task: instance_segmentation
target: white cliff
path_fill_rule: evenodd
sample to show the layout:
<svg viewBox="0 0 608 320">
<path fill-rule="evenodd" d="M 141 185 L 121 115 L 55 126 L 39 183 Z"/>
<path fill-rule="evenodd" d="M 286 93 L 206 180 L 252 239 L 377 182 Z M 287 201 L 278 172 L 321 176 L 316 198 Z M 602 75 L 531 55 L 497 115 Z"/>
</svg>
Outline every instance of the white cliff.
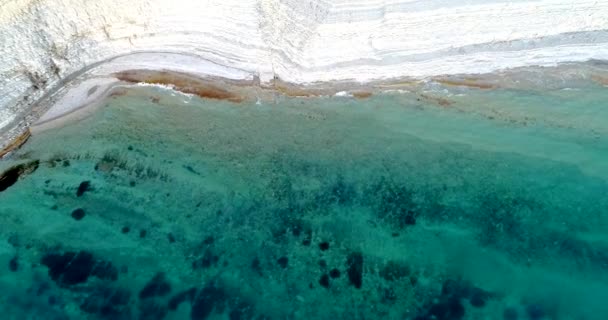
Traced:
<svg viewBox="0 0 608 320">
<path fill-rule="evenodd" d="M 555 65 L 561 62 L 608 59 L 608 1 L 525 0 L 513 1 L 485 0 L 454 1 L 440 0 L 106 0 L 95 1 L 74 0 L 0 0 L 0 133 L 17 125 L 41 97 L 59 87 L 82 70 L 104 61 L 109 62 L 107 72 L 130 68 L 169 69 L 236 79 L 251 79 L 257 76 L 263 84 L 277 78 L 296 84 L 345 80 L 364 81 L 407 77 L 420 78 L 437 75 L 485 73 L 508 68 L 535 65 Z M 134 59 L 113 58 L 135 52 L 181 53 L 182 60 L 160 55 Z"/>
</svg>

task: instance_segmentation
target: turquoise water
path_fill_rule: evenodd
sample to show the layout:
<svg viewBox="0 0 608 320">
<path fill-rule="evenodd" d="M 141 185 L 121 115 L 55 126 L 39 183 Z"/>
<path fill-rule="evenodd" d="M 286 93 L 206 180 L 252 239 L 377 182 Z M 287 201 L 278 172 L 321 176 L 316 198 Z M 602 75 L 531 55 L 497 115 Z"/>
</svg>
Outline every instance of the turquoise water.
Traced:
<svg viewBox="0 0 608 320">
<path fill-rule="evenodd" d="M 275 103 L 237 104 L 188 97 L 152 88 L 139 88 L 109 99 L 92 117 L 34 136 L 22 149 L 0 163 L 3 174 L 0 196 L 0 304 L 4 319 L 500 319 L 608 319 L 608 163 L 608 89 L 592 86 L 576 90 L 543 92 L 452 90 L 450 106 L 440 106 L 413 93 L 379 95 L 366 100 L 344 98 L 278 99 Z"/>
</svg>

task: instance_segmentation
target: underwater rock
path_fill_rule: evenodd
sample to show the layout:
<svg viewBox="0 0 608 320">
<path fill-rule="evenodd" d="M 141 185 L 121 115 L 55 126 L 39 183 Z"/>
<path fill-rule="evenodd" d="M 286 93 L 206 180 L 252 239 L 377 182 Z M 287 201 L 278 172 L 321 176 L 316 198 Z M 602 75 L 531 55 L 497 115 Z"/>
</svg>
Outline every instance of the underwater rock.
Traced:
<svg viewBox="0 0 608 320">
<path fill-rule="evenodd" d="M 429 320 L 433 319 L 440 320 L 459 320 L 464 318 L 466 309 L 463 304 L 464 300 L 469 299 L 472 306 L 479 308 L 484 306 L 487 300 L 492 294 L 482 289 L 473 286 L 466 281 L 449 279 L 442 284 L 442 289 L 439 297 L 434 299 L 419 316 L 414 319 L 419 320 Z"/>
<path fill-rule="evenodd" d="M 219 255 L 215 254 L 211 248 L 207 248 L 204 252 L 202 257 L 196 260 L 192 263 L 192 268 L 195 269 L 205 269 L 216 265 L 219 261 Z"/>
<path fill-rule="evenodd" d="M 353 202 L 357 195 L 356 191 L 352 184 L 350 184 L 345 181 L 343 176 L 339 175 L 336 180 L 331 187 L 329 192 L 328 192 L 331 202 L 334 202 L 340 205 L 344 205 L 349 204 Z"/>
<path fill-rule="evenodd" d="M 330 277 L 336 279 L 334 278 L 339 278 L 341 274 L 341 273 L 337 268 L 333 268 L 335 269 L 330 270 L 329 275 Z"/>
<path fill-rule="evenodd" d="M 253 271 L 254 271 L 261 276 L 263 275 L 262 270 L 261 262 L 258 257 L 256 257 L 252 260 L 251 267 Z"/>
<path fill-rule="evenodd" d="M 215 238 L 212 236 L 208 236 L 204 239 L 203 244 L 208 245 L 210 245 L 214 243 L 215 242 Z"/>
<path fill-rule="evenodd" d="M 430 308 L 428 314 L 428 319 L 447 320 L 458 320 L 463 319 L 465 313 L 465 309 L 463 305 L 459 299 L 453 297 L 443 301 L 433 304 Z"/>
<path fill-rule="evenodd" d="M 19 267 L 18 261 L 18 257 L 16 256 L 14 256 L 9 262 L 8 267 L 9 265 L 9 269 L 11 272 L 15 272 L 18 271 Z"/>
<path fill-rule="evenodd" d="M 330 283 L 330 279 L 328 275 L 327 274 L 323 274 L 319 280 L 319 283 L 322 287 L 329 288 Z"/>
<path fill-rule="evenodd" d="M 76 193 L 77 197 L 79 197 L 83 196 L 85 192 L 92 190 L 90 181 L 85 181 L 81 182 L 78 188 Z"/>
<path fill-rule="evenodd" d="M 85 211 L 81 208 L 77 208 L 71 213 L 71 217 L 75 220 L 78 221 L 82 220 L 85 216 L 86 215 Z"/>
<path fill-rule="evenodd" d="M 392 261 L 387 262 L 385 266 L 379 271 L 379 275 L 383 278 L 388 281 L 393 281 L 409 276 L 411 272 L 409 266 L 403 263 L 390 260 Z"/>
<path fill-rule="evenodd" d="M 302 241 L 302 245 L 306 246 L 310 246 L 311 244 L 311 238 L 309 236 L 305 236 L 303 240 Z"/>
<path fill-rule="evenodd" d="M 319 265 L 322 270 L 326 269 L 327 268 L 327 264 L 326 260 L 322 259 L 319 261 Z"/>
<path fill-rule="evenodd" d="M 233 308 L 229 314 L 229 319 L 231 320 L 252 319 L 253 317 L 254 307 L 251 305 L 245 302 L 241 302 L 234 306 Z"/>
<path fill-rule="evenodd" d="M 480 308 L 486 305 L 486 300 L 493 296 L 491 293 L 474 286 L 467 282 L 462 280 L 458 280 L 448 279 L 442 284 L 442 288 L 440 296 L 436 298 L 427 306 L 426 311 L 416 318 L 416 320 L 428 320 L 432 319 L 443 320 L 459 320 L 464 318 L 465 312 L 465 308 L 462 302 L 468 299 L 473 307 Z"/>
<path fill-rule="evenodd" d="M 171 289 L 171 285 L 167 280 L 164 273 L 159 272 L 149 281 L 139 293 L 139 299 L 146 299 L 154 297 L 160 297 L 165 296 L 170 293 Z"/>
<path fill-rule="evenodd" d="M 355 288 L 360 289 L 362 285 L 363 275 L 363 256 L 361 252 L 354 252 L 349 254 L 347 258 L 347 272 L 349 281 Z"/>
<path fill-rule="evenodd" d="M 191 312 L 191 320 L 203 320 L 207 318 L 215 309 L 219 312 L 223 311 L 225 307 L 227 296 L 222 289 L 218 288 L 214 285 L 208 285 L 199 292 L 193 302 Z"/>
<path fill-rule="evenodd" d="M 328 242 L 324 241 L 326 242 L 322 242 L 319 244 L 319 248 L 321 251 L 325 251 L 328 250 L 330 246 L 329 242 Z"/>
<path fill-rule="evenodd" d="M 39 166 L 39 161 L 35 160 L 27 163 L 17 165 L 10 168 L 4 172 L 0 176 L 0 193 L 12 186 L 21 178 L 36 171 Z"/>
<path fill-rule="evenodd" d="M 472 306 L 478 308 L 485 306 L 486 302 L 489 297 L 489 294 L 485 291 L 474 286 L 471 290 L 469 300 Z"/>
<path fill-rule="evenodd" d="M 161 320 L 165 318 L 168 312 L 167 307 L 155 301 L 151 300 L 147 300 L 140 303 L 139 308 L 139 320 Z"/>
<path fill-rule="evenodd" d="M 518 310 L 512 307 L 507 307 L 503 312 L 503 319 L 506 320 L 517 320 L 518 318 Z"/>
<path fill-rule="evenodd" d="M 177 309 L 181 303 L 188 302 L 192 302 L 192 301 L 195 297 L 197 292 L 197 288 L 192 288 L 178 293 L 169 300 L 168 304 L 168 308 L 173 311 Z"/>
<path fill-rule="evenodd" d="M 167 236 L 169 242 L 171 243 L 175 243 L 176 241 L 176 240 L 175 236 L 171 233 L 170 232 Z"/>
<path fill-rule="evenodd" d="M 93 269 L 91 275 L 103 280 L 107 280 L 116 281 L 118 278 L 119 271 L 111 262 L 102 260 L 98 260 Z"/>
<path fill-rule="evenodd" d="M 83 283 L 87 281 L 93 269 L 95 263 L 92 254 L 85 252 L 67 252 L 63 254 L 48 254 L 43 257 L 41 263 L 48 267 L 49 271 L 48 271 L 50 278 L 59 284 L 68 286 L 80 283 Z"/>
<path fill-rule="evenodd" d="M 380 294 L 382 303 L 392 304 L 398 299 L 397 295 L 395 291 L 392 287 L 387 287 L 389 288 L 382 288 Z"/>
<path fill-rule="evenodd" d="M 52 280 L 61 286 L 70 286 L 86 282 L 91 275 L 103 280 L 110 280 L 115 281 L 118 277 L 118 270 L 109 262 L 101 260 L 95 260 L 91 253 L 84 251 L 78 252 L 66 252 L 62 254 L 54 253 L 47 254 L 41 259 L 41 263 L 49 268 L 48 273 Z"/>
<path fill-rule="evenodd" d="M 380 220 L 384 220 L 395 227 L 401 229 L 406 227 L 415 225 L 417 216 L 418 206 L 414 199 L 416 194 L 406 186 L 396 185 L 393 181 L 389 181 L 383 177 L 380 182 L 373 186 L 368 192 L 380 195 L 379 202 L 375 205 L 377 214 Z"/>
<path fill-rule="evenodd" d="M 130 299 L 131 295 L 129 291 L 125 289 L 102 286 L 91 291 L 80 306 L 80 309 L 85 312 L 91 314 L 97 314 L 100 318 L 115 319 L 131 319 Z"/>
<path fill-rule="evenodd" d="M 448 279 L 443 283 L 442 290 L 442 298 L 446 299 L 455 298 L 459 300 L 464 300 L 468 299 L 472 306 L 478 308 L 484 307 L 488 299 L 492 297 L 492 293 L 477 287 L 465 281 Z"/>
<path fill-rule="evenodd" d="M 531 304 L 527 306 L 525 310 L 527 315 L 530 320 L 539 320 L 544 318 L 546 313 L 544 309 L 541 305 L 535 304 Z"/>
<path fill-rule="evenodd" d="M 278 259 L 277 262 L 280 267 L 284 269 L 287 268 L 288 264 L 288 260 L 289 261 L 287 257 L 283 256 Z"/>
</svg>

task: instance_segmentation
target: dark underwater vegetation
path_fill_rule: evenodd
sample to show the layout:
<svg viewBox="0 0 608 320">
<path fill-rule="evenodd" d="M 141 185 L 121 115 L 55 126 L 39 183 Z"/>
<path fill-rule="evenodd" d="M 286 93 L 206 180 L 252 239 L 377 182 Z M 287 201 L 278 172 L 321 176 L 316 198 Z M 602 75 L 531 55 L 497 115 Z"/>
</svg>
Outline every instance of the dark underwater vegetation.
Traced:
<svg viewBox="0 0 608 320">
<path fill-rule="evenodd" d="M 434 105 L 411 94 L 380 95 L 364 100 L 345 98 L 280 98 L 274 103 L 252 104 L 204 100 L 149 88 L 136 88 L 125 95 L 109 98 L 101 109 L 88 118 L 33 136 L 25 146 L 0 163 L 0 306 L 4 319 L 409 319 L 422 320 L 515 319 L 608 319 L 608 165 L 608 141 L 604 122 L 595 119 L 608 118 L 606 89 L 596 88 L 569 93 L 549 92 L 477 91 L 454 97 L 453 107 Z M 505 111 L 489 118 L 484 100 Z M 589 117 L 578 119 L 566 107 Z M 546 113 L 542 121 L 529 115 Z M 162 98 L 150 100 L 151 93 Z"/>
</svg>

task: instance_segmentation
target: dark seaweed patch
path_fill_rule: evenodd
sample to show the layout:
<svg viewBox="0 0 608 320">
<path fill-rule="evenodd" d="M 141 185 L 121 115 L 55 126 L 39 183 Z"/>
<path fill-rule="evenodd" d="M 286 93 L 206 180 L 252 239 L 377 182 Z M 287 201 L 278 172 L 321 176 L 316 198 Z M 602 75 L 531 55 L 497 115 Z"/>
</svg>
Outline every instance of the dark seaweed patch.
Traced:
<svg viewBox="0 0 608 320">
<path fill-rule="evenodd" d="M 260 259 L 257 257 L 256 257 L 252 260 L 251 267 L 253 271 L 254 271 L 261 276 L 263 275 L 261 263 Z"/>
<path fill-rule="evenodd" d="M 81 208 L 78 208 L 73 211 L 72 210 L 71 216 L 73 219 L 78 221 L 82 220 L 85 216 L 86 215 L 85 211 Z"/>
<path fill-rule="evenodd" d="M 97 260 L 97 261 L 91 273 L 91 275 L 104 280 L 110 280 L 114 281 L 118 279 L 119 270 L 110 262 L 102 260 Z"/>
<path fill-rule="evenodd" d="M 327 264 L 326 260 L 322 259 L 319 261 L 319 265 L 322 270 L 325 270 L 327 268 Z"/>
<path fill-rule="evenodd" d="M 78 252 L 67 252 L 62 254 L 54 253 L 47 254 L 42 258 L 41 263 L 49 268 L 48 273 L 52 280 L 62 286 L 70 286 L 86 282 L 91 275 L 104 280 L 116 280 L 118 276 L 118 271 L 110 262 L 102 261 L 96 261 L 91 253 L 84 251 Z"/>
<path fill-rule="evenodd" d="M 531 304 L 527 306 L 525 310 L 527 315 L 530 320 L 539 320 L 544 318 L 546 314 L 546 312 L 542 306 L 538 304 Z"/>
<path fill-rule="evenodd" d="M 474 288 L 471 288 L 470 293 L 469 300 L 472 306 L 478 308 L 484 307 L 490 295 L 485 291 L 476 287 L 472 287 Z"/>
<path fill-rule="evenodd" d="M 408 187 L 404 185 L 398 184 L 386 178 L 382 178 L 379 182 L 373 185 L 367 192 L 371 194 L 379 195 L 373 206 L 379 219 L 397 228 L 403 228 L 409 226 L 415 225 L 419 210 L 418 205 L 414 200 L 414 192 Z"/>
<path fill-rule="evenodd" d="M 171 233 L 170 232 L 167 236 L 169 242 L 171 243 L 175 243 L 176 241 L 176 240 L 175 236 Z"/>
<path fill-rule="evenodd" d="M 26 163 L 17 165 L 10 168 L 4 172 L 0 176 L 0 192 L 4 191 L 15 184 L 18 180 L 24 176 L 32 173 L 36 171 L 39 166 L 39 160 Z"/>
<path fill-rule="evenodd" d="M 325 251 L 329 249 L 330 245 L 329 242 L 325 241 L 319 244 L 319 248 L 321 251 Z"/>
<path fill-rule="evenodd" d="M 80 309 L 85 312 L 91 314 L 96 314 L 102 318 L 113 319 L 130 319 L 131 311 L 129 305 L 131 295 L 129 291 L 125 289 L 108 287 L 103 286 L 94 289 L 86 298 L 80 306 Z"/>
<path fill-rule="evenodd" d="M 518 310 L 512 307 L 507 307 L 503 312 L 503 319 L 506 320 L 517 320 L 518 318 Z"/>
<path fill-rule="evenodd" d="M 191 166 L 189 165 L 183 165 L 184 170 L 185 169 L 189 172 L 196 175 L 200 175 L 200 173 Z"/>
<path fill-rule="evenodd" d="M 48 254 L 43 257 L 41 263 L 49 268 L 49 277 L 59 284 L 68 286 L 80 283 L 86 282 L 92 271 L 94 264 L 93 255 L 87 252 L 82 251 L 80 252 L 67 252 L 63 254 Z"/>
<path fill-rule="evenodd" d="M 363 279 L 363 256 L 361 252 L 354 252 L 349 254 L 347 258 L 347 263 L 346 263 L 349 282 L 358 289 L 361 288 Z"/>
<path fill-rule="evenodd" d="M 381 301 L 386 304 L 393 304 L 397 299 L 398 298 L 394 288 L 390 287 L 386 288 L 382 288 L 380 289 L 380 293 Z"/>
<path fill-rule="evenodd" d="M 155 301 L 151 300 L 147 300 L 140 303 L 139 308 L 140 312 L 139 313 L 139 320 L 161 320 L 165 318 L 168 312 L 167 307 Z"/>
<path fill-rule="evenodd" d="M 337 269 L 335 268 L 331 270 L 330 270 L 329 274 L 331 278 L 339 278 L 341 276 L 341 272 Z"/>
<path fill-rule="evenodd" d="M 465 312 L 463 301 L 468 299 L 474 307 L 483 307 L 488 299 L 491 295 L 489 292 L 473 286 L 470 283 L 460 280 L 447 279 L 442 286 L 441 295 L 433 300 L 427 307 L 426 311 L 416 318 L 416 320 L 425 320 L 429 319 L 446 320 L 459 320 L 464 318 Z"/>
<path fill-rule="evenodd" d="M 327 274 L 323 274 L 320 278 L 318 282 L 321 286 L 325 288 L 329 288 L 330 284 L 330 278 Z"/>
<path fill-rule="evenodd" d="M 144 287 L 139 293 L 139 299 L 146 299 L 154 297 L 160 297 L 165 296 L 170 293 L 171 289 L 171 285 L 167 280 L 164 273 L 157 273 Z"/>
<path fill-rule="evenodd" d="M 240 302 L 234 306 L 229 314 L 229 320 L 233 320 L 252 319 L 254 314 L 254 309 L 252 305 L 245 302 Z"/>
<path fill-rule="evenodd" d="M 168 308 L 173 311 L 177 309 L 181 303 L 188 302 L 190 302 L 195 298 L 197 291 L 194 287 L 190 289 L 186 290 L 178 293 L 169 300 L 168 304 Z"/>
<path fill-rule="evenodd" d="M 86 192 L 91 190 L 92 189 L 90 181 L 85 181 L 81 182 L 77 190 L 76 195 L 78 197 L 80 197 L 84 195 L 85 193 Z"/>
<path fill-rule="evenodd" d="M 288 260 L 289 261 L 287 257 L 283 256 L 284 257 L 280 257 L 277 261 L 278 265 L 282 268 L 287 268 L 288 264 Z"/>
<path fill-rule="evenodd" d="M 400 262 L 392 261 L 388 261 L 381 269 L 379 272 L 379 275 L 386 280 L 391 281 L 397 280 L 406 277 L 410 275 L 410 267 L 405 264 Z"/>
<path fill-rule="evenodd" d="M 210 245 L 214 243 L 215 241 L 214 237 L 212 236 L 208 236 L 204 239 L 203 244 L 208 245 Z"/>
<path fill-rule="evenodd" d="M 11 272 L 15 272 L 18 271 L 19 266 L 18 262 L 18 258 L 19 257 L 15 256 L 9 261 L 9 269 Z"/>
<path fill-rule="evenodd" d="M 450 298 L 443 301 L 433 304 L 429 310 L 428 319 L 447 320 L 456 320 L 463 319 L 465 313 L 465 309 L 461 302 L 456 298 Z"/>
<path fill-rule="evenodd" d="M 201 320 L 206 319 L 215 309 L 219 312 L 223 311 L 226 304 L 227 296 L 222 289 L 218 288 L 214 285 L 208 285 L 199 292 L 193 302 L 191 313 L 191 320 Z"/>
<path fill-rule="evenodd" d="M 193 269 L 205 269 L 217 265 L 219 261 L 219 255 L 216 254 L 212 249 L 213 248 L 206 248 L 203 254 L 203 256 L 195 260 L 192 264 Z"/>
</svg>

